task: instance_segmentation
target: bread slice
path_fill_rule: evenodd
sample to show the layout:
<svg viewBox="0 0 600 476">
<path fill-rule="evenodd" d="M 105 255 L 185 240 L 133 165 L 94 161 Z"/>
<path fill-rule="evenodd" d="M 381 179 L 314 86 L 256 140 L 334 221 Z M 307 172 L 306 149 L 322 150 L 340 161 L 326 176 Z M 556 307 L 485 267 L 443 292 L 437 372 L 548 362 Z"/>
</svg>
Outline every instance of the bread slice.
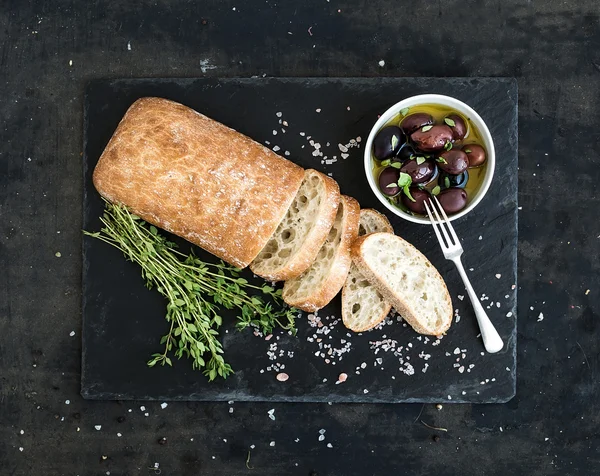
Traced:
<svg viewBox="0 0 600 476">
<path fill-rule="evenodd" d="M 383 321 L 389 313 L 392 306 L 383 296 L 362 274 L 354 263 L 352 263 L 342 291 L 342 319 L 345 326 L 355 332 L 362 332 L 373 328 Z M 394 231 L 387 217 L 373 209 L 362 209 L 360 213 L 359 230 L 359 236 L 380 232 L 393 233 Z"/>
<path fill-rule="evenodd" d="M 398 236 L 388 233 L 373 233 L 373 234 L 358 238 L 352 245 L 352 259 L 360 271 L 381 293 L 418 333 L 430 335 L 440 335 L 446 332 L 451 325 L 453 312 L 451 299 L 443 279 L 426 257 L 413 246 Z"/>
<path fill-rule="evenodd" d="M 321 247 L 312 265 L 301 275 L 285 282 L 283 289 L 282 297 L 287 304 L 309 312 L 313 312 L 327 305 L 341 289 L 346 279 L 351 263 L 350 248 L 358 233 L 360 207 L 357 201 L 350 197 L 342 196 L 333 225 L 326 240 Z"/>
<path fill-rule="evenodd" d="M 284 218 L 279 224 L 276 230 L 250 266 L 251 270 L 256 274 L 270 281 L 288 280 L 298 276 L 309 268 L 327 237 L 335 219 L 340 199 L 339 185 L 333 179 L 315 170 L 309 169 L 305 171 L 304 179 Z"/>
</svg>

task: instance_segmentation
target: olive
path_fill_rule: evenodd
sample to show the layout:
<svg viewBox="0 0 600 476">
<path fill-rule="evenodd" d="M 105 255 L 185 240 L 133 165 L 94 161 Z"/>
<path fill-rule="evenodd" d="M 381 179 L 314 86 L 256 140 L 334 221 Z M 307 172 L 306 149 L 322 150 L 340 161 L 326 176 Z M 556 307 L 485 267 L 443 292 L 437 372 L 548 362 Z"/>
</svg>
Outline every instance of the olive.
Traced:
<svg viewBox="0 0 600 476">
<path fill-rule="evenodd" d="M 464 188 L 468 182 L 469 178 L 468 170 L 466 170 L 460 174 L 456 175 L 449 174 L 443 171 L 439 173 L 438 184 L 442 190 L 453 187 L 458 188 Z"/>
<path fill-rule="evenodd" d="M 400 171 L 410 175 L 413 184 L 427 183 L 431 181 L 436 171 L 436 166 L 433 160 L 426 160 L 419 164 L 416 159 L 405 162 Z"/>
<path fill-rule="evenodd" d="M 411 211 L 415 213 L 424 215 L 426 212 L 424 202 L 430 198 L 430 194 L 425 190 L 423 190 L 417 187 L 411 187 L 409 191 L 411 195 L 415 201 L 411 201 L 407 195 L 403 193 L 401 199 L 402 203 Z"/>
<path fill-rule="evenodd" d="M 405 141 L 405 135 L 399 127 L 395 126 L 387 126 L 380 130 L 375 137 L 373 141 L 373 154 L 377 160 L 383 160 L 391 157 L 397 153 L 402 145 Z"/>
<path fill-rule="evenodd" d="M 467 133 L 467 126 L 463 118 L 457 114 L 449 114 L 444 120 L 445 123 L 451 127 L 453 134 L 453 140 L 462 140 Z"/>
<path fill-rule="evenodd" d="M 419 129 L 411 134 L 411 138 L 417 148 L 425 152 L 437 151 L 443 149 L 445 145 L 453 139 L 453 133 L 451 128 L 446 125 L 436 125 L 432 126 L 426 126 Z"/>
<path fill-rule="evenodd" d="M 405 161 L 410 160 L 411 156 L 413 156 L 417 154 L 415 150 L 411 145 L 407 144 L 405 144 L 399 151 L 397 155 L 397 157 L 400 161 L 404 162 Z"/>
<path fill-rule="evenodd" d="M 448 213 L 455 213 L 461 210 L 466 206 L 467 200 L 467 193 L 464 189 L 458 188 L 449 188 L 442 191 L 437 195 L 437 199 L 438 199 L 443 209 Z"/>
<path fill-rule="evenodd" d="M 379 187 L 383 194 L 389 196 L 393 196 L 397 195 L 400 191 L 400 187 L 398 187 L 397 183 L 399 179 L 400 172 L 398 169 L 391 167 L 385 167 L 381 172 L 378 179 Z M 396 184 L 396 187 L 387 187 L 391 184 Z"/>
<path fill-rule="evenodd" d="M 444 171 L 450 174 L 457 175 L 465 171 L 469 165 L 467 154 L 461 150 L 456 149 L 452 149 L 439 154 L 438 166 Z"/>
<path fill-rule="evenodd" d="M 433 124 L 433 120 L 432 116 L 426 113 L 415 113 L 404 117 L 400 123 L 400 127 L 405 133 L 405 134 L 409 135 L 424 126 L 431 125 Z"/>
<path fill-rule="evenodd" d="M 466 154 L 468 158 L 469 167 L 477 167 L 485 163 L 486 159 L 486 153 L 483 147 L 477 144 L 468 144 L 463 147 L 463 150 Z"/>
</svg>

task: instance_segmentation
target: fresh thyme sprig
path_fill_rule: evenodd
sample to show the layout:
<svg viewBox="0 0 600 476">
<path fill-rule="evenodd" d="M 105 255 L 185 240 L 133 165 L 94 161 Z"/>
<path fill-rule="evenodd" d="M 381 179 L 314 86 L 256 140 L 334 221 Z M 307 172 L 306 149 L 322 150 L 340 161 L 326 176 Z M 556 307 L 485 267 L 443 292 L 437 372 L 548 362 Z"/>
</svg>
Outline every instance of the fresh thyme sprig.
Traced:
<svg viewBox="0 0 600 476">
<path fill-rule="evenodd" d="M 271 333 L 276 326 L 295 332 L 295 316 L 297 311 L 284 305 L 281 298 L 281 290 L 268 285 L 255 286 L 239 275 L 240 270 L 222 262 L 217 264 L 203 262 L 192 253 L 185 255 L 176 249 L 176 244 L 167 240 L 155 227 L 147 224 L 124 207 L 107 202 L 101 221 L 104 225 L 101 232 L 92 233 L 84 231 L 86 235 L 96 238 L 121 250 L 128 259 L 140 265 L 147 287 L 156 289 L 168 300 L 166 319 L 171 325 L 168 334 L 162 337 L 160 343 L 165 345 L 164 352 L 152 354 L 147 366 L 164 365 L 173 365 L 168 353 L 174 350 L 174 355 L 180 359 L 183 355 L 193 359 L 193 369 L 203 369 L 203 373 L 212 381 L 218 376 L 225 378 L 233 372 L 231 366 L 224 361 L 222 344 L 218 338 L 218 329 L 222 324 L 220 307 L 241 310 L 236 327 L 241 330 L 249 326 L 256 326 L 264 333 Z M 268 301 L 262 298 L 268 296 Z"/>
</svg>

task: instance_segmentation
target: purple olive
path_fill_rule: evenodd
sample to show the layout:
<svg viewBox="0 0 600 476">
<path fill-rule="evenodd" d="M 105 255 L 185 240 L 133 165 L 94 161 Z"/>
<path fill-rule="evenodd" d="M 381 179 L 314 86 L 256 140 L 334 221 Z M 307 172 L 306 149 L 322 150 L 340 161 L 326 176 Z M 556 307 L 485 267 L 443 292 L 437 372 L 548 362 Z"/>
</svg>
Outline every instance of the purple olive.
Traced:
<svg viewBox="0 0 600 476">
<path fill-rule="evenodd" d="M 400 191 L 400 187 L 398 187 L 397 183 L 399 179 L 400 171 L 392 167 L 385 167 L 381 172 L 378 179 L 379 187 L 383 194 L 389 196 L 393 196 L 397 195 Z M 393 187 L 387 187 L 392 184 L 397 184 Z"/>
<path fill-rule="evenodd" d="M 410 193 L 415 201 L 411 201 L 407 195 L 403 193 L 401 198 L 401 202 L 411 211 L 414 213 L 425 215 L 426 213 L 424 202 L 430 198 L 430 195 L 428 191 L 420 189 L 417 187 L 410 187 Z"/>
<path fill-rule="evenodd" d="M 457 114 L 450 114 L 443 120 L 447 125 L 451 127 L 453 134 L 453 140 L 462 140 L 465 136 L 467 132 L 467 126 L 463 118 Z"/>
<path fill-rule="evenodd" d="M 424 160 L 419 165 L 419 158 L 418 158 L 405 162 L 400 171 L 410 175 L 413 184 L 428 183 L 433 179 L 436 171 L 436 166 L 433 160 L 429 159 Z"/>
<path fill-rule="evenodd" d="M 424 126 L 431 125 L 433 124 L 433 120 L 432 116 L 426 113 L 415 113 L 404 117 L 400 123 L 400 127 L 405 133 L 405 134 L 409 135 Z"/>
<path fill-rule="evenodd" d="M 469 167 L 477 167 L 482 165 L 486 160 L 486 155 L 485 151 L 483 147 L 477 144 L 468 144 L 463 147 L 463 152 L 465 152 L 468 158 Z"/>
<path fill-rule="evenodd" d="M 438 180 L 438 184 L 442 190 L 453 187 L 458 188 L 465 188 L 467 184 L 469 179 L 469 175 L 468 170 L 466 170 L 460 174 L 456 175 L 449 174 L 443 171 L 439 174 Z"/>
<path fill-rule="evenodd" d="M 467 193 L 464 189 L 456 188 L 450 188 L 440 192 L 437 197 L 442 207 L 446 213 L 455 213 L 461 210 L 466 206 L 467 202 Z"/>
<path fill-rule="evenodd" d="M 453 133 L 451 128 L 446 125 L 436 125 L 432 126 L 425 126 L 411 134 L 411 138 L 417 148 L 425 152 L 429 152 L 438 151 L 444 148 L 445 145 L 453 139 Z"/>
<path fill-rule="evenodd" d="M 391 157 L 397 153 L 402 145 L 405 141 L 405 136 L 401 129 L 396 126 L 387 126 L 380 130 L 375 137 L 373 141 L 373 154 L 377 160 L 384 160 Z"/>
<path fill-rule="evenodd" d="M 397 154 L 397 158 L 402 162 L 404 162 L 408 160 L 410 160 L 411 156 L 415 155 L 417 154 L 414 148 L 408 144 L 406 144 L 401 148 Z"/>
<path fill-rule="evenodd" d="M 456 149 L 452 149 L 439 154 L 438 166 L 444 171 L 450 174 L 457 175 L 465 171 L 469 165 L 467 154 L 461 150 Z"/>
</svg>

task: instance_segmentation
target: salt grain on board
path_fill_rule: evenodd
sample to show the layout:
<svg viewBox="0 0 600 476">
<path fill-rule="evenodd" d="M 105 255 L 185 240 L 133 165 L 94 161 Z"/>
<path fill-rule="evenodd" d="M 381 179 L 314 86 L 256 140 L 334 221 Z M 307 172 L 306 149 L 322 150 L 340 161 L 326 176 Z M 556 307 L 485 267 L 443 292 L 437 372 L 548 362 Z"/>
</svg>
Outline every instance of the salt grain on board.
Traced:
<svg viewBox="0 0 600 476">
<path fill-rule="evenodd" d="M 281 372 L 282 373 L 278 373 L 276 377 L 278 381 L 283 382 L 287 381 L 289 378 L 288 374 Z"/>
</svg>

